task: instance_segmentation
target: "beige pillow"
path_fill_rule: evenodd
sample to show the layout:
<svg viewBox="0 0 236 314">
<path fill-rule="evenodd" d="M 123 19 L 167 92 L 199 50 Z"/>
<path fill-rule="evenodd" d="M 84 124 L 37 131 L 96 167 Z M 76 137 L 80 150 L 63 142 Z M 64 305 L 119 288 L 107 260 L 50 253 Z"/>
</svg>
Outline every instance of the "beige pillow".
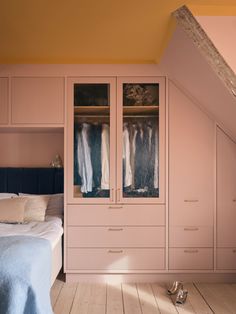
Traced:
<svg viewBox="0 0 236 314">
<path fill-rule="evenodd" d="M 45 214 L 47 207 L 48 202 L 49 200 L 49 196 L 45 196 L 39 195 L 41 196 L 31 196 L 23 197 L 27 199 L 25 206 L 24 220 L 25 222 L 34 221 L 45 221 Z"/>
<path fill-rule="evenodd" d="M 56 216 L 62 219 L 63 219 L 64 211 L 64 194 L 62 193 L 55 194 L 51 194 L 37 195 L 33 194 L 19 193 L 20 196 L 31 196 L 29 197 L 38 196 L 46 196 L 49 198 L 45 215 L 54 216 Z"/>
<path fill-rule="evenodd" d="M 24 221 L 24 217 L 25 205 L 27 201 L 27 199 L 25 198 L 18 197 L 14 198 L 0 199 L 0 222 L 15 223 L 21 223 Z"/>
<path fill-rule="evenodd" d="M 64 208 L 64 196 L 61 192 L 61 194 L 53 194 L 48 196 L 50 196 L 46 212 L 46 215 L 55 216 L 56 216 L 62 219 L 63 218 Z"/>
</svg>

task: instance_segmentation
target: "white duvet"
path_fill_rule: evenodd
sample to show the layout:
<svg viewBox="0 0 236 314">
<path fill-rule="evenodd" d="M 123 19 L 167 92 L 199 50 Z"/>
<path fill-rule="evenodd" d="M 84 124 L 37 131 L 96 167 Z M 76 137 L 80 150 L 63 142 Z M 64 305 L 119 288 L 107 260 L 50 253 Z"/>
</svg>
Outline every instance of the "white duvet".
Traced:
<svg viewBox="0 0 236 314">
<path fill-rule="evenodd" d="M 46 218 L 44 222 L 29 222 L 25 224 L 10 224 L 0 223 L 0 237 L 3 236 L 13 236 L 20 235 L 33 236 L 46 239 L 50 241 L 52 248 L 54 248 L 62 234 L 63 234 L 62 221 L 60 218 L 53 216 L 46 216 Z"/>
</svg>

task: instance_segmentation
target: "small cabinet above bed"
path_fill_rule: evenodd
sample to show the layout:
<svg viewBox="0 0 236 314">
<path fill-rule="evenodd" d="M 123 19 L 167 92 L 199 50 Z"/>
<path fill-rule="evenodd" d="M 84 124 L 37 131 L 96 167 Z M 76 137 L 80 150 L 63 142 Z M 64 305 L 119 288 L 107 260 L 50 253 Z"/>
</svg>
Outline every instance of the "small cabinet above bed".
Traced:
<svg viewBox="0 0 236 314">
<path fill-rule="evenodd" d="M 44 124 L 51 124 L 62 125 L 64 122 L 64 77 L 13 77 L 11 80 L 11 122 L 13 125 L 24 124 L 35 124 L 39 125 Z"/>
</svg>

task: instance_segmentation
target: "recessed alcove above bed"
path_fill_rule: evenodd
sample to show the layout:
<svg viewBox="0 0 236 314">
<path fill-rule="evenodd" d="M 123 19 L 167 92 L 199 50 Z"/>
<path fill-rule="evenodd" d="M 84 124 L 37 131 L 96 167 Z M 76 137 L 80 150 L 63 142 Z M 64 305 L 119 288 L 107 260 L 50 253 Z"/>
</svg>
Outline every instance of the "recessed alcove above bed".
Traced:
<svg viewBox="0 0 236 314">
<path fill-rule="evenodd" d="M 0 156 L 0 167 L 49 167 L 51 162 L 55 157 L 56 154 L 59 154 L 63 163 L 64 138 L 63 129 L 41 129 L 29 128 L 16 129 L 6 128 L 5 130 L 1 129 L 0 136 L 1 153 Z"/>
</svg>

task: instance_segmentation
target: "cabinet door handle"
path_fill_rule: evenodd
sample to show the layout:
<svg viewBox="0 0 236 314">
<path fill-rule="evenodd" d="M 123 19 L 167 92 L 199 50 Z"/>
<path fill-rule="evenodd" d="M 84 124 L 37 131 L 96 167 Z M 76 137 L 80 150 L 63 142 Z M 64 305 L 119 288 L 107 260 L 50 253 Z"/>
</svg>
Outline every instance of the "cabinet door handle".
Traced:
<svg viewBox="0 0 236 314">
<path fill-rule="evenodd" d="M 233 249 L 232 252 L 235 253 L 236 253 L 236 249 Z"/>
<path fill-rule="evenodd" d="M 200 200 L 196 199 L 184 199 L 184 202 L 198 202 Z"/>
<path fill-rule="evenodd" d="M 120 189 L 117 189 L 117 201 L 120 202 Z"/>
<path fill-rule="evenodd" d="M 197 227 L 188 227 L 184 228 L 184 231 L 197 231 L 200 229 Z"/>
<path fill-rule="evenodd" d="M 123 209 L 123 206 L 109 206 L 108 209 Z"/>
<path fill-rule="evenodd" d="M 108 250 L 108 253 L 123 253 L 123 250 Z"/>
<path fill-rule="evenodd" d="M 123 228 L 108 228 L 108 231 L 123 231 Z"/>
<path fill-rule="evenodd" d="M 234 202 L 236 202 L 236 199 L 231 200 Z"/>
<path fill-rule="evenodd" d="M 189 250 L 184 250 L 184 253 L 198 253 L 198 250 L 197 249 L 193 250 L 195 249 L 187 249 Z"/>
</svg>

